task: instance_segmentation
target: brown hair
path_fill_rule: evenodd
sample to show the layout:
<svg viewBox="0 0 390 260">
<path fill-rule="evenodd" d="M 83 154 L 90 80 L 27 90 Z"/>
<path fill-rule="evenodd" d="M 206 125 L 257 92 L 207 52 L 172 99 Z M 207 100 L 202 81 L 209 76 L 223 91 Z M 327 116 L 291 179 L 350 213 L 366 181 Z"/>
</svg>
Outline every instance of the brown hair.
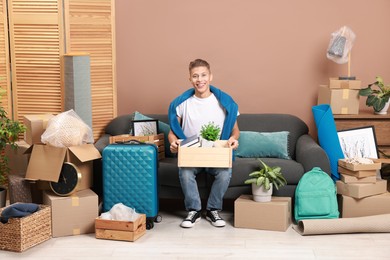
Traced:
<svg viewBox="0 0 390 260">
<path fill-rule="evenodd" d="M 190 62 L 189 67 L 189 71 L 191 74 L 191 70 L 194 68 L 199 67 L 206 67 L 210 72 L 210 66 L 208 62 L 204 60 L 200 59 L 196 59 L 196 60 Z"/>
</svg>

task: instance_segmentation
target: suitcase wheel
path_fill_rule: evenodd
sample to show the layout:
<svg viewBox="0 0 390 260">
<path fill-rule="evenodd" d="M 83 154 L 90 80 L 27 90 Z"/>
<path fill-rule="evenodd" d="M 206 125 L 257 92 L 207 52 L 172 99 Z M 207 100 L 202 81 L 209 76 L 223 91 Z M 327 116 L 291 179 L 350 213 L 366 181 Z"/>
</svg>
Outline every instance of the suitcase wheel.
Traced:
<svg viewBox="0 0 390 260">
<path fill-rule="evenodd" d="M 159 223 L 162 221 L 162 216 L 161 215 L 157 215 L 154 220 L 154 222 Z"/>
<path fill-rule="evenodd" d="M 153 217 L 151 218 L 147 218 L 146 221 L 146 229 L 149 230 L 153 228 L 154 226 L 154 220 L 155 218 Z"/>
</svg>

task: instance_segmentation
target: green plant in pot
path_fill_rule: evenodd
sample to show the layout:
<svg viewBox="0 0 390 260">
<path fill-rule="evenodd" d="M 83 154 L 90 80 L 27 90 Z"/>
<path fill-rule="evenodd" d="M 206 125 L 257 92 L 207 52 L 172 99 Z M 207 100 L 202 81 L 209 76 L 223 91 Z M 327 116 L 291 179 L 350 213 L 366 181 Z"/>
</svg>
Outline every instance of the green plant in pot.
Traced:
<svg viewBox="0 0 390 260">
<path fill-rule="evenodd" d="M 201 145 L 204 147 L 205 146 L 210 146 L 212 147 L 214 142 L 219 139 L 220 134 L 221 130 L 220 127 L 213 122 L 209 122 L 201 127 L 200 135 L 202 139 L 201 141 Z"/>
<path fill-rule="evenodd" d="M 250 173 L 249 175 L 249 179 L 245 180 L 244 184 L 251 184 L 252 188 L 253 200 L 260 202 L 266 202 L 271 200 L 273 189 L 273 185 L 277 190 L 281 187 L 287 184 L 287 182 L 283 175 L 281 171 L 281 167 L 277 166 L 273 167 L 269 166 L 260 159 L 258 159 L 261 164 L 261 169 Z"/>
<path fill-rule="evenodd" d="M 389 105 L 390 93 L 390 85 L 385 85 L 383 80 L 380 76 L 376 76 L 376 82 L 369 84 L 367 88 L 361 89 L 359 91 L 359 95 L 362 96 L 367 96 L 366 103 L 366 105 L 370 107 L 372 106 L 373 107 L 376 114 L 387 114 L 387 110 Z"/>
<path fill-rule="evenodd" d="M 18 136 L 23 133 L 26 129 L 24 125 L 20 123 L 9 118 L 3 106 L 1 101 L 2 97 L 5 93 L 5 90 L 0 87 L 0 193 L 3 189 L 4 194 L 6 190 L 5 186 L 7 182 L 7 177 L 10 171 L 8 163 L 8 158 L 5 153 L 5 149 L 8 144 L 15 150 L 17 146 L 16 141 L 18 140 Z"/>
</svg>

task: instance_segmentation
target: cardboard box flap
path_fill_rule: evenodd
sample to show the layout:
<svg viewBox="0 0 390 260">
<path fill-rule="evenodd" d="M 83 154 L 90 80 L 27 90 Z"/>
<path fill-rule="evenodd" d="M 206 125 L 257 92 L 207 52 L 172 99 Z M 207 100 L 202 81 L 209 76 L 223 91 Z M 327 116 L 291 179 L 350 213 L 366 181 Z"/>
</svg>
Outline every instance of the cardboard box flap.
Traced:
<svg viewBox="0 0 390 260">
<path fill-rule="evenodd" d="M 95 147 L 93 144 L 83 144 L 83 145 L 68 147 L 68 148 L 81 162 L 85 162 L 101 158 L 101 154 L 100 153 Z"/>
<path fill-rule="evenodd" d="M 29 180 L 42 180 L 58 182 L 59 176 L 64 160 L 66 152 L 66 148 L 62 148 L 46 145 L 33 145 L 32 151 L 25 178 Z"/>
</svg>

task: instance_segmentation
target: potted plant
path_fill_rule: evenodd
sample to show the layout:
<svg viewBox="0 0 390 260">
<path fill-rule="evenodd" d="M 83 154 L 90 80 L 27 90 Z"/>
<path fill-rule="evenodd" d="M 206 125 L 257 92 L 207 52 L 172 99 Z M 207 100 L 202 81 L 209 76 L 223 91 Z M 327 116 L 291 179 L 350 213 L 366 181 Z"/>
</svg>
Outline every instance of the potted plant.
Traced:
<svg viewBox="0 0 390 260">
<path fill-rule="evenodd" d="M 266 202 L 271 200 L 271 196 L 273 191 L 273 185 L 277 190 L 288 183 L 281 172 L 281 167 L 277 166 L 271 167 L 266 164 L 260 159 L 259 160 L 262 166 L 260 170 L 250 173 L 249 176 L 250 178 L 245 181 L 245 184 L 251 184 L 252 188 L 253 200 L 260 202 Z"/>
<path fill-rule="evenodd" d="M 366 103 L 366 105 L 370 107 L 372 106 L 374 108 L 375 114 L 387 114 L 387 110 L 389 106 L 390 90 L 390 85 L 385 85 L 383 79 L 379 76 L 376 77 L 376 82 L 369 84 L 368 87 L 363 89 L 359 90 L 359 95 L 362 96 L 367 96 Z M 373 88 L 374 86 L 378 87 L 374 90 Z"/>
<path fill-rule="evenodd" d="M 0 88 L 0 193 L 1 193 L 0 197 L 4 201 L 0 201 L 0 206 L 3 207 L 5 206 L 6 191 L 7 177 L 10 170 L 8 164 L 8 158 L 5 153 L 5 149 L 8 143 L 11 147 L 11 148 L 16 149 L 17 146 L 16 141 L 18 140 L 18 136 L 23 133 L 26 129 L 24 125 L 7 117 L 7 113 L 4 108 L 1 104 L 1 98 L 6 93 L 4 89 Z"/>
<path fill-rule="evenodd" d="M 221 131 L 220 127 L 213 122 L 209 122 L 209 123 L 202 126 L 201 129 L 200 133 L 201 139 L 201 146 L 204 147 L 211 147 L 213 146 L 215 141 L 219 139 L 219 136 Z"/>
</svg>

